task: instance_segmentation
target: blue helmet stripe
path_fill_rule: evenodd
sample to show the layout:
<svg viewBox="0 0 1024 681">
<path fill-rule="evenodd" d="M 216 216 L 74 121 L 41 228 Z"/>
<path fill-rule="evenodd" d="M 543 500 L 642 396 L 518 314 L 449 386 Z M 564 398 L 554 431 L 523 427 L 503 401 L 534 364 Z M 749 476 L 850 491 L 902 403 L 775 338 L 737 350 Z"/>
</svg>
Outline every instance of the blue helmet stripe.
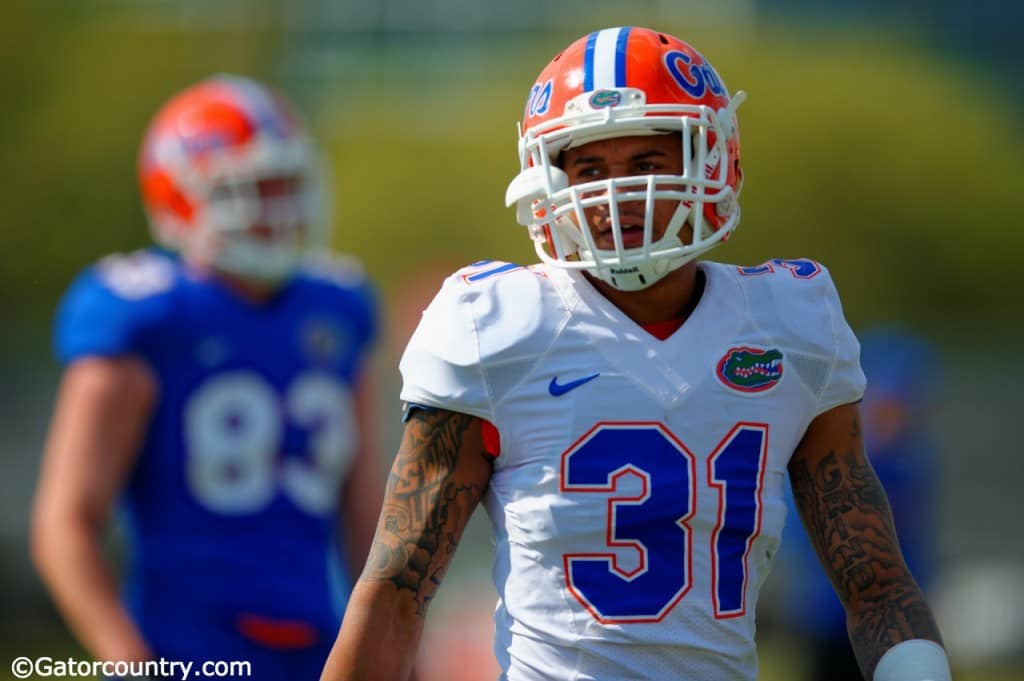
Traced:
<svg viewBox="0 0 1024 681">
<path fill-rule="evenodd" d="M 615 69 L 615 87 L 626 87 L 626 63 L 628 39 L 631 31 L 631 27 L 624 27 L 619 33 L 616 44 Z"/>
<path fill-rule="evenodd" d="M 584 74 L 583 91 L 585 92 L 593 90 L 594 84 L 594 61 L 597 39 L 599 32 L 593 32 L 588 36 L 585 50 L 584 63 Z"/>
</svg>

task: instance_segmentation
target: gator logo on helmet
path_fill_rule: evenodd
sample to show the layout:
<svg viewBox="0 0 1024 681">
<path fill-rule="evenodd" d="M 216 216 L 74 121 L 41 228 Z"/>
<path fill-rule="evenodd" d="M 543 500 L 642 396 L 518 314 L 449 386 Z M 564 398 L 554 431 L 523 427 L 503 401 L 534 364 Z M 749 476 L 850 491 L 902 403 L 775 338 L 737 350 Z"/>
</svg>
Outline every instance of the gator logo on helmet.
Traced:
<svg viewBox="0 0 1024 681">
<path fill-rule="evenodd" d="M 730 348 L 718 363 L 716 373 L 719 379 L 725 386 L 744 393 L 759 393 L 770 389 L 780 382 L 783 373 L 782 354 L 779 349 L 762 349 L 744 346 Z"/>
<path fill-rule="evenodd" d="M 621 93 L 615 90 L 599 90 L 590 95 L 589 102 L 591 108 L 596 109 L 612 107 L 618 106 L 621 102 Z"/>
</svg>

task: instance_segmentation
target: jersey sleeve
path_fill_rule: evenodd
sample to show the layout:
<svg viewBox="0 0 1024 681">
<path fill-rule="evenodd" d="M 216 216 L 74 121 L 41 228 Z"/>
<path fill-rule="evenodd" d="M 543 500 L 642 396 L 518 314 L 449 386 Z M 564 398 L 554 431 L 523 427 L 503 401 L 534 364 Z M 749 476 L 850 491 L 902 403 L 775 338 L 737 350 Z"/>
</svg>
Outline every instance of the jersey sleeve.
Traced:
<svg viewBox="0 0 1024 681">
<path fill-rule="evenodd" d="M 170 261 L 160 261 L 156 255 L 140 256 L 112 256 L 80 274 L 68 289 L 58 307 L 54 327 L 54 352 L 61 363 L 66 364 L 85 356 L 116 356 L 139 351 L 147 330 L 163 302 L 158 295 L 171 287 L 174 274 Z"/>
<path fill-rule="evenodd" d="M 375 287 L 369 278 L 364 276 L 348 290 L 349 294 L 344 311 L 346 316 L 350 321 L 350 325 L 357 354 L 363 359 L 370 354 L 372 348 L 377 341 L 379 333 L 379 312 L 378 295 Z"/>
<path fill-rule="evenodd" d="M 446 280 L 440 291 L 424 312 L 420 322 L 408 343 L 400 363 L 403 385 L 400 398 L 406 402 L 470 414 L 488 420 L 492 419 L 493 406 L 481 362 L 477 331 L 472 308 L 473 290 L 460 284 L 458 277 L 454 276 Z"/>
<path fill-rule="evenodd" d="M 860 363 L 860 344 L 844 316 L 837 290 L 831 277 L 826 270 L 824 304 L 829 316 L 833 356 L 831 366 L 819 398 L 817 413 L 820 414 L 839 405 L 859 401 L 863 396 L 866 384 L 866 379 Z"/>
<path fill-rule="evenodd" d="M 350 291 L 343 315 L 352 334 L 353 350 L 353 371 L 355 375 L 365 375 L 377 341 L 379 332 L 378 301 L 377 292 L 371 281 L 365 277 Z"/>
<path fill-rule="evenodd" d="M 330 299 L 337 301 L 336 313 L 343 318 L 351 334 L 358 361 L 365 359 L 378 339 L 380 331 L 378 294 L 376 288 L 360 262 L 351 256 L 337 253 L 321 252 L 307 256 L 303 264 L 303 273 L 308 280 L 316 283 L 313 295 L 318 297 L 326 290 Z"/>
<path fill-rule="evenodd" d="M 368 354 L 377 341 L 380 332 L 379 323 L 379 312 L 378 295 L 374 286 L 367 281 L 360 291 L 360 303 L 361 317 L 359 325 L 361 347 L 364 355 Z"/>
</svg>

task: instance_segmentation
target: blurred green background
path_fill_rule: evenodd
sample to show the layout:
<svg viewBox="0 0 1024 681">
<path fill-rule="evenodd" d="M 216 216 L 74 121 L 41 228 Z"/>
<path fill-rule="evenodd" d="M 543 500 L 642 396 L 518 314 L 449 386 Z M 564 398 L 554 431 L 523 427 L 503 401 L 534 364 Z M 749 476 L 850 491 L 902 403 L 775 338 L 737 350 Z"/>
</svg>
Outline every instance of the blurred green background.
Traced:
<svg viewBox="0 0 1024 681">
<path fill-rule="evenodd" d="M 378 365 L 384 443 L 397 443 L 397 354 L 444 271 L 485 258 L 533 262 L 532 245 L 503 204 L 504 188 L 517 169 L 515 124 L 535 75 L 559 49 L 589 30 L 620 24 L 651 25 L 692 42 L 712 61 L 732 91 L 746 89 L 750 97 L 739 112 L 745 174 L 743 222 L 734 238 L 711 258 L 753 265 L 773 257 L 811 257 L 829 265 L 855 329 L 896 321 L 927 335 L 941 351 L 942 392 L 932 419 L 941 445 L 941 581 L 934 598 L 960 679 L 1024 678 L 1024 542 L 1019 526 L 1024 449 L 1014 427 L 1024 370 L 1017 351 L 1023 330 L 1021 274 L 1024 238 L 1018 215 L 1024 193 L 1023 57 L 1010 27 L 1024 23 L 1024 10 L 997 2 L 821 2 L 734 0 L 718 2 L 572 2 L 443 0 L 224 2 L 14 0 L 0 6 L 0 188 L 5 219 L 0 234 L 0 362 L 6 406 L 0 413 L 0 522 L 2 603 L 0 679 L 13 656 L 75 652 L 28 564 L 26 545 L 28 509 L 58 370 L 49 352 L 50 321 L 59 295 L 77 271 L 105 253 L 143 248 L 149 240 L 135 186 L 134 164 L 138 141 L 149 118 L 172 93 L 215 71 L 235 72 L 266 80 L 296 100 L 331 157 L 335 199 L 335 247 L 360 257 L 376 280 L 387 305 L 387 337 Z M 459 608 L 477 607 L 478 592 L 487 598 L 488 530 L 477 518 L 449 580 L 435 606 L 438 631 Z M 799 646 L 771 628 L 764 630 L 764 678 L 788 679 L 800 665 Z"/>
</svg>

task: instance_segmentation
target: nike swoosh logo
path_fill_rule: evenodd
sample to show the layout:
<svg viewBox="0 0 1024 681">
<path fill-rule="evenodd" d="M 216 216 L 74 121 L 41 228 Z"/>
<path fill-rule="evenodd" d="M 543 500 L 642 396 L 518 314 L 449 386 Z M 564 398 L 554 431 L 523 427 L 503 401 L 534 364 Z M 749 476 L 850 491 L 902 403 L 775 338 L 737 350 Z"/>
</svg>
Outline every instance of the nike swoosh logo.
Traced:
<svg viewBox="0 0 1024 681">
<path fill-rule="evenodd" d="M 551 395 L 557 397 L 562 395 L 598 377 L 599 373 L 594 374 L 562 384 L 557 383 L 557 376 L 552 378 L 548 387 Z"/>
</svg>

